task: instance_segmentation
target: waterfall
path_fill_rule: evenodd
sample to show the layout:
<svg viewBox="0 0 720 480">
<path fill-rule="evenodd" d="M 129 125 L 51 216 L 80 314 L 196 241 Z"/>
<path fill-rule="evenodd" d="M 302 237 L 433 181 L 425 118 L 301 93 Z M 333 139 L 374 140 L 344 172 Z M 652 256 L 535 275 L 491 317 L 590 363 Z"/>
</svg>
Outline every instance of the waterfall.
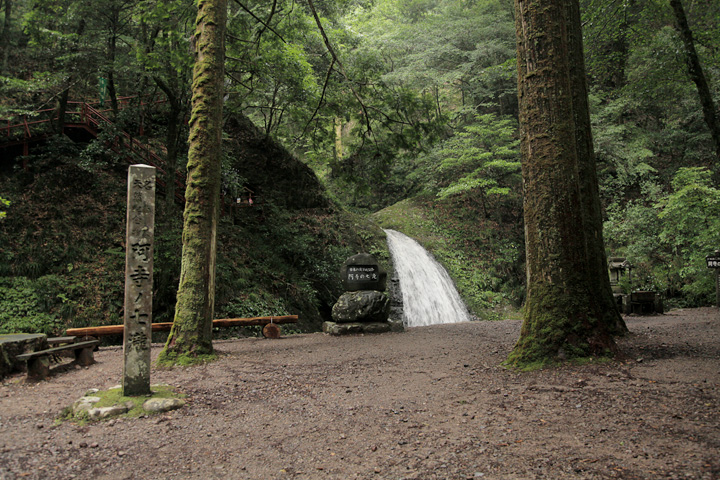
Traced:
<svg viewBox="0 0 720 480">
<path fill-rule="evenodd" d="M 387 236 L 388 244 L 395 270 L 399 278 L 400 287 L 402 294 L 404 312 L 403 316 L 406 327 L 410 327 L 470 321 L 470 316 L 451 279 L 443 267 L 416 241 L 399 232 L 392 230 L 384 230 Z"/>
</svg>

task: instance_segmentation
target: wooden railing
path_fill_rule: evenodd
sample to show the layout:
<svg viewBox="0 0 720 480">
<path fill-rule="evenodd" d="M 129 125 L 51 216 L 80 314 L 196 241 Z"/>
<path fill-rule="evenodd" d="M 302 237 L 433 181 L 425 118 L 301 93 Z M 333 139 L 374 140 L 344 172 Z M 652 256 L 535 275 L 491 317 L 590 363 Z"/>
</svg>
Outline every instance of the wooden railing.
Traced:
<svg viewBox="0 0 720 480">
<path fill-rule="evenodd" d="M 25 115 L 16 120 L 0 120 L 0 148 L 10 145 L 27 144 L 31 141 L 47 136 L 51 122 L 59 122 L 58 112 L 54 109 L 37 110 L 32 116 Z M 148 145 L 124 131 L 120 131 L 105 144 L 129 164 L 143 163 L 155 167 L 159 173 L 157 182 L 160 187 L 166 187 L 166 172 L 167 166 L 165 160 Z M 84 129 L 97 138 L 103 129 L 111 128 L 115 125 L 106 114 L 113 110 L 100 108 L 99 102 L 68 101 L 64 117 L 63 128 L 72 127 Z M 244 188 L 244 201 L 221 197 L 221 205 L 223 212 L 230 207 L 250 207 L 262 203 L 260 198 L 247 188 Z M 181 204 L 185 202 L 185 175 L 176 169 L 174 178 L 175 186 L 174 198 Z M 130 105 L 138 97 L 119 97 L 117 106 L 122 109 Z M 161 103 L 165 100 L 152 99 L 148 101 L 140 101 L 140 106 L 152 103 Z"/>
<path fill-rule="evenodd" d="M 18 117 L 6 119 L 0 119 L 0 138 L 5 139 L 0 141 L 6 143 L 11 141 L 18 142 L 32 139 L 37 136 L 33 132 L 33 127 L 49 125 L 50 123 L 59 121 L 57 109 L 42 109 L 34 112 L 30 115 L 22 115 Z M 75 125 L 80 126 L 86 122 L 83 119 L 83 114 L 84 106 L 88 106 L 103 114 L 111 111 L 111 109 L 100 110 L 100 106 L 99 102 L 68 101 L 68 109 L 65 113 L 65 125 Z M 118 108 L 121 110 L 132 104 L 138 97 L 136 96 L 118 97 Z M 140 99 L 140 106 L 164 102 L 164 100 L 153 98 L 147 101 Z M 46 134 L 46 128 L 42 128 L 40 135 Z M 69 121 L 69 119 L 76 119 L 76 122 Z"/>
<path fill-rule="evenodd" d="M 33 115 L 24 115 L 16 120 L 2 120 L 0 128 L 0 146 L 23 144 L 47 135 L 51 122 L 59 122 L 59 115 L 56 109 L 37 110 Z M 159 186 L 165 187 L 166 169 L 166 161 L 152 150 L 150 146 L 133 137 L 125 131 L 119 131 L 113 139 L 107 142 L 107 146 L 130 164 L 144 163 L 156 168 L 159 174 L 157 182 Z M 106 115 L 111 109 L 99 110 L 99 102 L 87 102 L 69 101 L 64 116 L 64 127 L 79 127 L 85 129 L 97 138 L 100 132 L 105 128 L 112 128 L 113 123 Z M 176 170 L 174 179 L 175 185 L 175 199 L 184 204 L 185 176 Z M 135 97 L 120 97 L 117 104 L 120 109 L 127 107 Z M 152 103 L 161 103 L 163 100 L 152 100 Z M 148 104 L 141 100 L 140 105 Z"/>
</svg>

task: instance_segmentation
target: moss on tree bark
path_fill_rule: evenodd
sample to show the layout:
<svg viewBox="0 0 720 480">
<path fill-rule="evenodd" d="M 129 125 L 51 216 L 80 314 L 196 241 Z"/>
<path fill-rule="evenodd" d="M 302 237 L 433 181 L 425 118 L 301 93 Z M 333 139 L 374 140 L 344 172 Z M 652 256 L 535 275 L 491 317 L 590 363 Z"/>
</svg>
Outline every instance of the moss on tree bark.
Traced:
<svg viewBox="0 0 720 480">
<path fill-rule="evenodd" d="M 597 275 L 607 276 L 602 241 L 599 204 L 592 146 L 587 115 L 587 94 L 574 76 L 584 75 L 582 64 L 576 66 L 578 50 L 582 54 L 581 39 L 572 38 L 580 33 L 580 25 L 574 27 L 576 0 L 515 0 L 518 60 L 518 82 L 528 289 L 523 326 L 519 340 L 508 360 L 509 365 L 524 367 L 549 363 L 570 358 L 602 355 L 615 349 L 612 333 L 616 321 L 609 283 L 606 291 Z M 602 263 L 602 274 L 597 273 Z"/>
<path fill-rule="evenodd" d="M 580 8 L 577 1 L 568 1 L 567 5 L 569 56 L 570 80 L 575 128 L 575 135 L 579 176 L 579 183 L 584 232 L 587 251 L 589 271 L 588 281 L 591 292 L 597 292 L 597 299 L 599 303 L 601 319 L 614 334 L 623 334 L 628 331 L 615 302 L 608 273 L 603 230 L 603 223 L 596 164 L 590 120 L 587 82 L 586 78 Z"/>
<path fill-rule="evenodd" d="M 222 113 L 225 50 L 224 45 L 224 35 L 227 16 L 227 0 L 199 0 L 195 34 L 196 52 L 192 90 L 192 112 L 190 122 L 187 185 L 185 195 L 186 201 L 184 215 L 182 261 L 174 324 L 160 359 L 161 363 L 182 363 L 194 358 L 204 360 L 213 353 L 212 338 L 212 322 L 214 315 L 216 240 L 220 197 L 221 163 Z"/>
</svg>

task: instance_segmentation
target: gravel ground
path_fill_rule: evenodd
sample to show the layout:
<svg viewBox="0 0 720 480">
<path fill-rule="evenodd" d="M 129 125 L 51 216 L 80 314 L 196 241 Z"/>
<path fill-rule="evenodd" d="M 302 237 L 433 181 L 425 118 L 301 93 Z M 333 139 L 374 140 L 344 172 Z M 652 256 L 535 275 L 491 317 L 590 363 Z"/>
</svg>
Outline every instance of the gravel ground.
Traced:
<svg viewBox="0 0 720 480">
<path fill-rule="evenodd" d="M 122 348 L 103 348 L 94 355 L 99 363 L 87 368 L 61 369 L 39 384 L 24 383 L 22 375 L 6 378 L 0 389 L 0 479 L 354 479 L 606 479 L 720 479 L 720 313 L 717 308 L 676 310 L 664 315 L 626 318 L 631 334 L 618 341 L 626 358 L 619 361 L 518 374 L 500 367 L 519 335 L 520 321 L 480 322 L 414 328 L 402 333 L 339 337 L 316 334 L 289 336 L 278 340 L 242 339 L 215 342 L 220 360 L 204 366 L 152 371 L 152 383 L 169 383 L 188 396 L 188 405 L 174 412 L 141 418 L 108 420 L 86 425 L 56 422 L 60 412 L 90 388 L 107 389 L 121 382 Z M 153 345 L 154 356 L 162 346 Z"/>
</svg>

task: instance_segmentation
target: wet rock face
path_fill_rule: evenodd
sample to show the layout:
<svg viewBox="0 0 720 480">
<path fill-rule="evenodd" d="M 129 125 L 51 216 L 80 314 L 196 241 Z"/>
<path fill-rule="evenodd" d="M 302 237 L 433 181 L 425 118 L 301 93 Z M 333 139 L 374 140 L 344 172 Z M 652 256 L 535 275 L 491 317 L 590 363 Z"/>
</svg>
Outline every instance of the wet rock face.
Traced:
<svg viewBox="0 0 720 480">
<path fill-rule="evenodd" d="M 382 292 L 371 290 L 346 292 L 341 296 L 333 307 L 332 312 L 332 317 L 335 322 L 342 323 L 367 322 L 384 322 L 388 320 L 390 309 L 390 302 L 388 297 Z"/>
<path fill-rule="evenodd" d="M 395 271 L 388 283 L 388 293 L 390 301 L 390 311 L 389 320 L 390 322 L 403 324 L 403 317 L 404 313 L 402 292 L 400 286 L 398 275 Z"/>
</svg>

